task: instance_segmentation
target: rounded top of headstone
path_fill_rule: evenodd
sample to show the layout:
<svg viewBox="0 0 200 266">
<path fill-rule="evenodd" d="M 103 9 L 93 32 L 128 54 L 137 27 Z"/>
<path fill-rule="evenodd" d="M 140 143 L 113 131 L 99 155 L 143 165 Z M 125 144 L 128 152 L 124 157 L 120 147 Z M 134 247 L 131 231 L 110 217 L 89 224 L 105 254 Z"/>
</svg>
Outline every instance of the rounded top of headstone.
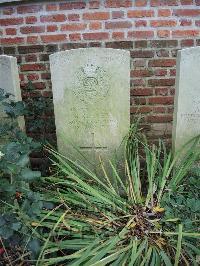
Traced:
<svg viewBox="0 0 200 266">
<path fill-rule="evenodd" d="M 91 48 L 82 48 L 66 50 L 57 52 L 50 55 L 50 60 L 54 58 L 54 57 L 67 55 L 70 54 L 88 54 L 86 53 L 91 54 L 89 53 L 94 54 L 98 53 L 105 54 L 114 54 L 124 56 L 129 56 L 130 58 L 130 51 L 122 49 L 105 48 L 93 47 Z"/>
<path fill-rule="evenodd" d="M 200 54 L 200 47 L 190 47 L 188 48 L 182 49 L 178 51 L 179 56 L 181 54 L 187 55 L 196 53 L 199 54 Z"/>
<path fill-rule="evenodd" d="M 6 61 L 5 60 L 13 61 L 17 62 L 17 58 L 9 55 L 0 55 L 0 60 Z"/>
</svg>

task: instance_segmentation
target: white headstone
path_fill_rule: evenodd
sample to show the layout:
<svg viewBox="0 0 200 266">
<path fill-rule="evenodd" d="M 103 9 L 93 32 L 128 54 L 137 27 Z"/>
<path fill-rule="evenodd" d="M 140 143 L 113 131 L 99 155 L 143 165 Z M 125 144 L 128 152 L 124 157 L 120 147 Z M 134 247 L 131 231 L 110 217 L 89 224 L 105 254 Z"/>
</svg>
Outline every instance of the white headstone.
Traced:
<svg viewBox="0 0 200 266">
<path fill-rule="evenodd" d="M 54 106 L 57 136 L 58 150 L 62 153 L 75 159 L 79 158 L 78 154 L 81 153 L 83 157 L 87 158 L 88 162 L 87 166 L 94 169 L 94 165 L 98 164 L 100 155 L 103 160 L 112 158 L 118 148 L 118 154 L 120 154 L 120 145 L 123 139 L 129 130 L 130 120 L 130 55 L 128 51 L 102 48 L 92 48 L 84 49 L 85 48 L 59 52 L 50 56 L 50 63 L 53 92 Z M 74 148 L 80 152 L 75 153 Z"/>
<path fill-rule="evenodd" d="M 174 112 L 173 127 L 173 145 L 174 151 L 178 150 L 188 141 L 192 138 L 200 134 L 200 47 L 194 47 L 185 49 L 178 52 L 177 63 L 176 67 L 177 71 L 176 77 L 175 106 Z"/>
<path fill-rule="evenodd" d="M 17 59 L 15 57 L 4 55 L 0 55 L 0 88 L 4 90 L 5 93 L 9 93 L 12 94 L 11 99 L 17 101 L 21 101 L 21 94 L 19 78 L 17 63 Z M 3 107 L 0 103 L 0 121 L 7 119 L 6 113 L 2 111 Z M 24 120 L 21 116 L 18 120 L 19 125 L 22 130 L 24 130 Z"/>
</svg>

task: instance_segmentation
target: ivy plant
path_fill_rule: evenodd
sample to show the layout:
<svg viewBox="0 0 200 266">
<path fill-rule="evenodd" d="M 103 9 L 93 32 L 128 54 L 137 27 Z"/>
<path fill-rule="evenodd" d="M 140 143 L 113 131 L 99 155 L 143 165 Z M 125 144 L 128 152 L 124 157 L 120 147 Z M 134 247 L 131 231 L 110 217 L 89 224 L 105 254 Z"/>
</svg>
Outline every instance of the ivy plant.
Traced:
<svg viewBox="0 0 200 266">
<path fill-rule="evenodd" d="M 34 171 L 31 169 L 29 157 L 30 153 L 41 148 L 41 144 L 35 141 L 19 129 L 17 120 L 20 116 L 28 114 L 27 106 L 22 102 L 16 102 L 10 99 L 12 95 L 6 93 L 0 88 L 0 106 L 4 113 L 3 117 L 0 122 L 0 136 L 1 140 L 0 147 L 0 224 L 0 238 L 6 247 L 18 245 L 22 246 L 25 245 L 29 236 L 29 223 L 36 220 L 38 215 L 43 207 L 43 198 L 39 192 L 35 192 L 32 188 L 35 182 L 39 182 L 41 175 L 40 171 Z M 39 248 L 39 239 L 30 239 L 28 248 L 32 249 L 34 255 Z M 26 222 L 22 224 L 22 220 L 19 216 L 20 212 L 26 216 Z"/>
</svg>

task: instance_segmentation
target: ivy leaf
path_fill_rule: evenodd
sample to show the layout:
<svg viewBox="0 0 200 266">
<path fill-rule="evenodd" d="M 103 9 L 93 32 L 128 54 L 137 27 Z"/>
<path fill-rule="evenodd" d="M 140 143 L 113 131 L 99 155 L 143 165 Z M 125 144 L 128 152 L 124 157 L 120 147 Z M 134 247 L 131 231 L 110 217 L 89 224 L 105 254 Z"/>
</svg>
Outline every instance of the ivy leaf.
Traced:
<svg viewBox="0 0 200 266">
<path fill-rule="evenodd" d="M 15 222 L 17 223 L 13 223 L 11 227 L 14 231 L 18 231 L 21 227 L 21 223 L 19 222 Z"/>
<path fill-rule="evenodd" d="M 29 249 L 32 253 L 33 258 L 37 258 L 38 254 L 39 255 L 41 247 L 40 243 L 38 239 L 33 239 L 28 243 L 28 247 Z"/>
<path fill-rule="evenodd" d="M 0 230 L 0 235 L 5 239 L 6 239 L 10 238 L 13 234 L 13 230 L 7 226 L 3 226 Z"/>
<path fill-rule="evenodd" d="M 13 102 L 7 103 L 9 102 L 3 102 L 4 110 L 5 113 L 12 118 L 16 118 L 16 117 L 24 115 L 25 106 L 23 102 L 21 101 L 17 102 Z"/>
<path fill-rule="evenodd" d="M 17 165 L 21 167 L 22 168 L 24 168 L 29 162 L 29 158 L 27 154 L 23 154 L 25 155 L 20 156 L 19 161 L 18 159 Z"/>
<path fill-rule="evenodd" d="M 32 171 L 32 170 L 28 168 L 24 168 L 21 172 L 21 176 L 22 180 L 29 182 L 39 178 L 41 177 L 41 172 L 39 171 Z"/>
<path fill-rule="evenodd" d="M 43 207 L 46 209 L 51 210 L 56 206 L 51 202 L 44 201 L 43 203 Z"/>
<path fill-rule="evenodd" d="M 0 227 L 2 227 L 5 223 L 5 218 L 4 220 L 3 216 L 0 216 Z"/>
</svg>

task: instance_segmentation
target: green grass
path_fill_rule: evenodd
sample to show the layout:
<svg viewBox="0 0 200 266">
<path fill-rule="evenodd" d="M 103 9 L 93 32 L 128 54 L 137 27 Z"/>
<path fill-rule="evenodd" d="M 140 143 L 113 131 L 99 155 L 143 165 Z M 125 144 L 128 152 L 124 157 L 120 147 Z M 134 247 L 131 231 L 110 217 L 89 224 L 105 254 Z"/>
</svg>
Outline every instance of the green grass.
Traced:
<svg viewBox="0 0 200 266">
<path fill-rule="evenodd" d="M 126 139 L 125 172 L 121 177 L 111 160 L 109 163 L 111 168 L 107 171 L 103 166 L 103 176 L 99 176 L 68 158 L 49 148 L 50 153 L 56 170 L 54 175 L 44 178 L 45 194 L 47 199 L 57 206 L 53 211 L 43 210 L 41 221 L 34 226 L 33 235 L 39 227 L 43 229 L 42 238 L 43 246 L 37 261 L 35 265 L 71 265 L 75 266 L 82 265 L 88 266 L 121 265 L 197 265 L 196 258 L 200 253 L 196 244 L 200 235 L 195 227 L 189 231 L 185 231 L 180 219 L 176 216 L 166 220 L 165 213 L 165 206 L 161 205 L 163 197 L 175 191 L 182 184 L 195 161 L 199 158 L 200 153 L 198 149 L 199 137 L 192 140 L 185 145 L 174 157 L 171 152 L 167 150 L 164 144 L 160 141 L 158 145 L 148 145 L 144 137 L 137 131 L 137 123 L 131 130 Z"/>
</svg>

